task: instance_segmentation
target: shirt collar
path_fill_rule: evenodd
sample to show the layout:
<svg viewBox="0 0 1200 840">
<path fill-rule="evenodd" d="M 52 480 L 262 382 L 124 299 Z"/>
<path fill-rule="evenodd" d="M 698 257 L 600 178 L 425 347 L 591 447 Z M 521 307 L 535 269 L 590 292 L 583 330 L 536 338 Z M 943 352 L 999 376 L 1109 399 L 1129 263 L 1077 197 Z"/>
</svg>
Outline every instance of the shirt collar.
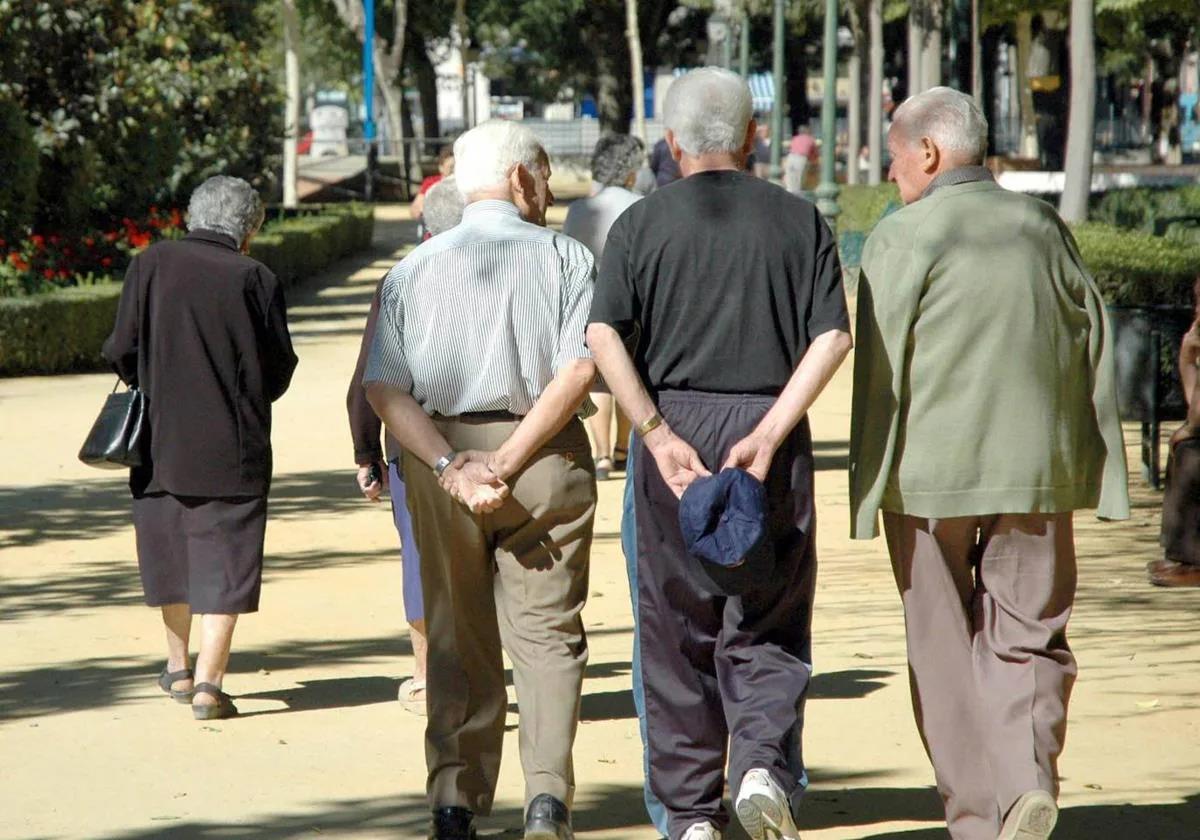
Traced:
<svg viewBox="0 0 1200 840">
<path fill-rule="evenodd" d="M 478 217 L 499 216 L 508 216 L 520 219 L 520 213 L 516 205 L 509 201 L 497 199 L 485 199 L 470 203 L 464 208 L 463 219 Z"/>
<path fill-rule="evenodd" d="M 933 179 L 923 192 L 919 198 L 926 198 L 939 188 L 975 182 L 992 181 L 996 179 L 987 167 L 979 165 L 965 165 L 942 173 Z"/>
<path fill-rule="evenodd" d="M 205 229 L 196 229 L 188 233 L 185 237 L 186 240 L 193 241 L 200 241 L 216 245 L 222 246 L 234 251 L 238 251 L 239 247 L 232 236 L 216 231 Z"/>
</svg>

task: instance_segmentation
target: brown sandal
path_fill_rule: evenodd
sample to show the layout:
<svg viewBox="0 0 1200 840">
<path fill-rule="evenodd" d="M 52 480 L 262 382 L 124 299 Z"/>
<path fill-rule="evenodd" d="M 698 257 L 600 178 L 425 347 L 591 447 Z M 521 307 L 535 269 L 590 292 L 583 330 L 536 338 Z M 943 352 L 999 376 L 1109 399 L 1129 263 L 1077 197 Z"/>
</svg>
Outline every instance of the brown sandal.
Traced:
<svg viewBox="0 0 1200 840">
<path fill-rule="evenodd" d="M 238 715 L 238 711 L 232 700 L 231 696 L 221 690 L 221 688 L 211 683 L 204 682 L 195 684 L 194 694 L 207 694 L 216 698 L 217 704 L 192 704 L 192 709 L 195 719 L 200 720 L 226 719 Z"/>
</svg>

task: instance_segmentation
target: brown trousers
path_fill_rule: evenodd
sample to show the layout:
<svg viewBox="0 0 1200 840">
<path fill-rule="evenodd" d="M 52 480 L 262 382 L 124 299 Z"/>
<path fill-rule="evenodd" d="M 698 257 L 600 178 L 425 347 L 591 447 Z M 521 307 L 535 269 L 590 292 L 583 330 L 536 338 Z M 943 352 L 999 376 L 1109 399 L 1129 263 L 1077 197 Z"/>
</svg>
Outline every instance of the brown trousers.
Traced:
<svg viewBox="0 0 1200 840">
<path fill-rule="evenodd" d="M 508 702 L 501 645 L 510 657 L 520 714 L 519 737 L 527 800 L 546 792 L 570 805 L 574 788 L 572 749 L 588 650 L 581 615 L 586 596 L 596 490 L 590 446 L 581 422 L 575 418 L 510 480 L 511 497 L 494 513 L 477 516 L 442 490 L 428 466 L 404 453 L 408 501 L 419 551 L 429 645 L 426 737 L 427 785 L 430 807 L 460 806 L 481 814 L 490 813 L 499 769 Z M 434 420 L 454 450 L 494 450 L 514 431 L 516 421 L 479 421 L 463 418 Z"/>
<path fill-rule="evenodd" d="M 1022 794 L 1038 788 L 1057 794 L 1056 762 L 1064 743 L 1069 692 L 1076 676 L 1076 662 L 1067 644 L 1066 629 L 1077 585 L 1072 515 L 1002 515 L 932 519 L 884 513 L 885 534 L 904 608 L 911 690 L 916 721 L 933 767 L 951 836 L 957 840 L 995 840 L 1005 814 Z"/>
</svg>

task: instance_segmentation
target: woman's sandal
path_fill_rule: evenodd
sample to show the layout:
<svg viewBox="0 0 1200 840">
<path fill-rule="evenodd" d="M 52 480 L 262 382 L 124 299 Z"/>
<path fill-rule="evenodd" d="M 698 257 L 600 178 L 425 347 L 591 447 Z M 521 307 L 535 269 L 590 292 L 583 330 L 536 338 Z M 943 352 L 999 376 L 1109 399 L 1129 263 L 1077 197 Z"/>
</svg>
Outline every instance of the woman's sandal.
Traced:
<svg viewBox="0 0 1200 840">
<path fill-rule="evenodd" d="M 209 720 L 230 718 L 237 715 L 238 711 L 232 700 L 231 696 L 222 691 L 219 687 L 211 683 L 204 682 L 195 684 L 194 694 L 207 694 L 216 698 L 217 702 L 213 704 L 192 704 L 193 717 L 198 720 Z"/>
<path fill-rule="evenodd" d="M 597 481 L 604 481 L 608 479 L 610 474 L 614 468 L 614 463 L 612 458 L 606 457 L 600 457 L 595 462 L 595 472 Z"/>
<path fill-rule="evenodd" d="M 427 685 L 425 680 L 419 680 L 414 677 L 401 682 L 398 691 L 398 701 L 409 711 L 419 715 L 426 715 L 426 693 Z"/>
<path fill-rule="evenodd" d="M 165 666 L 158 679 L 158 684 L 165 693 L 169 694 L 171 698 L 180 703 L 191 703 L 195 689 L 181 690 L 172 689 L 173 683 L 184 680 L 189 680 L 193 678 L 193 672 L 189 667 L 175 672 L 169 672 Z"/>
</svg>

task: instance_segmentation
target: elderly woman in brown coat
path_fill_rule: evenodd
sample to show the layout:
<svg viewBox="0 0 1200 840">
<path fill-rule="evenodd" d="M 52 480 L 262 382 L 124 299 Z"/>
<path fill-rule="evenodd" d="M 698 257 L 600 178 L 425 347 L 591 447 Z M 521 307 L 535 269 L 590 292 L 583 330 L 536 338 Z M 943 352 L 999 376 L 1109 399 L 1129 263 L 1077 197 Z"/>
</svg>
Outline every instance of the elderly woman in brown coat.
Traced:
<svg viewBox="0 0 1200 840">
<path fill-rule="evenodd" d="M 114 330 L 102 350 L 124 382 L 138 386 L 147 396 L 151 435 L 149 464 L 131 470 L 130 483 L 139 568 L 147 605 L 161 608 L 167 639 L 167 661 L 158 685 L 179 702 L 190 702 L 197 720 L 229 717 L 238 711 L 222 688 L 237 615 L 258 611 L 268 493 L 272 469 L 271 404 L 287 390 L 297 360 L 291 345 L 282 288 L 270 270 L 245 254 L 264 217 L 263 205 L 248 182 L 221 175 L 207 180 L 190 196 L 188 234 L 183 240 L 158 242 L 134 258 L 127 271 Z M 189 641 L 193 614 L 201 615 L 201 638 L 194 674 L 190 667 Z"/>
</svg>

